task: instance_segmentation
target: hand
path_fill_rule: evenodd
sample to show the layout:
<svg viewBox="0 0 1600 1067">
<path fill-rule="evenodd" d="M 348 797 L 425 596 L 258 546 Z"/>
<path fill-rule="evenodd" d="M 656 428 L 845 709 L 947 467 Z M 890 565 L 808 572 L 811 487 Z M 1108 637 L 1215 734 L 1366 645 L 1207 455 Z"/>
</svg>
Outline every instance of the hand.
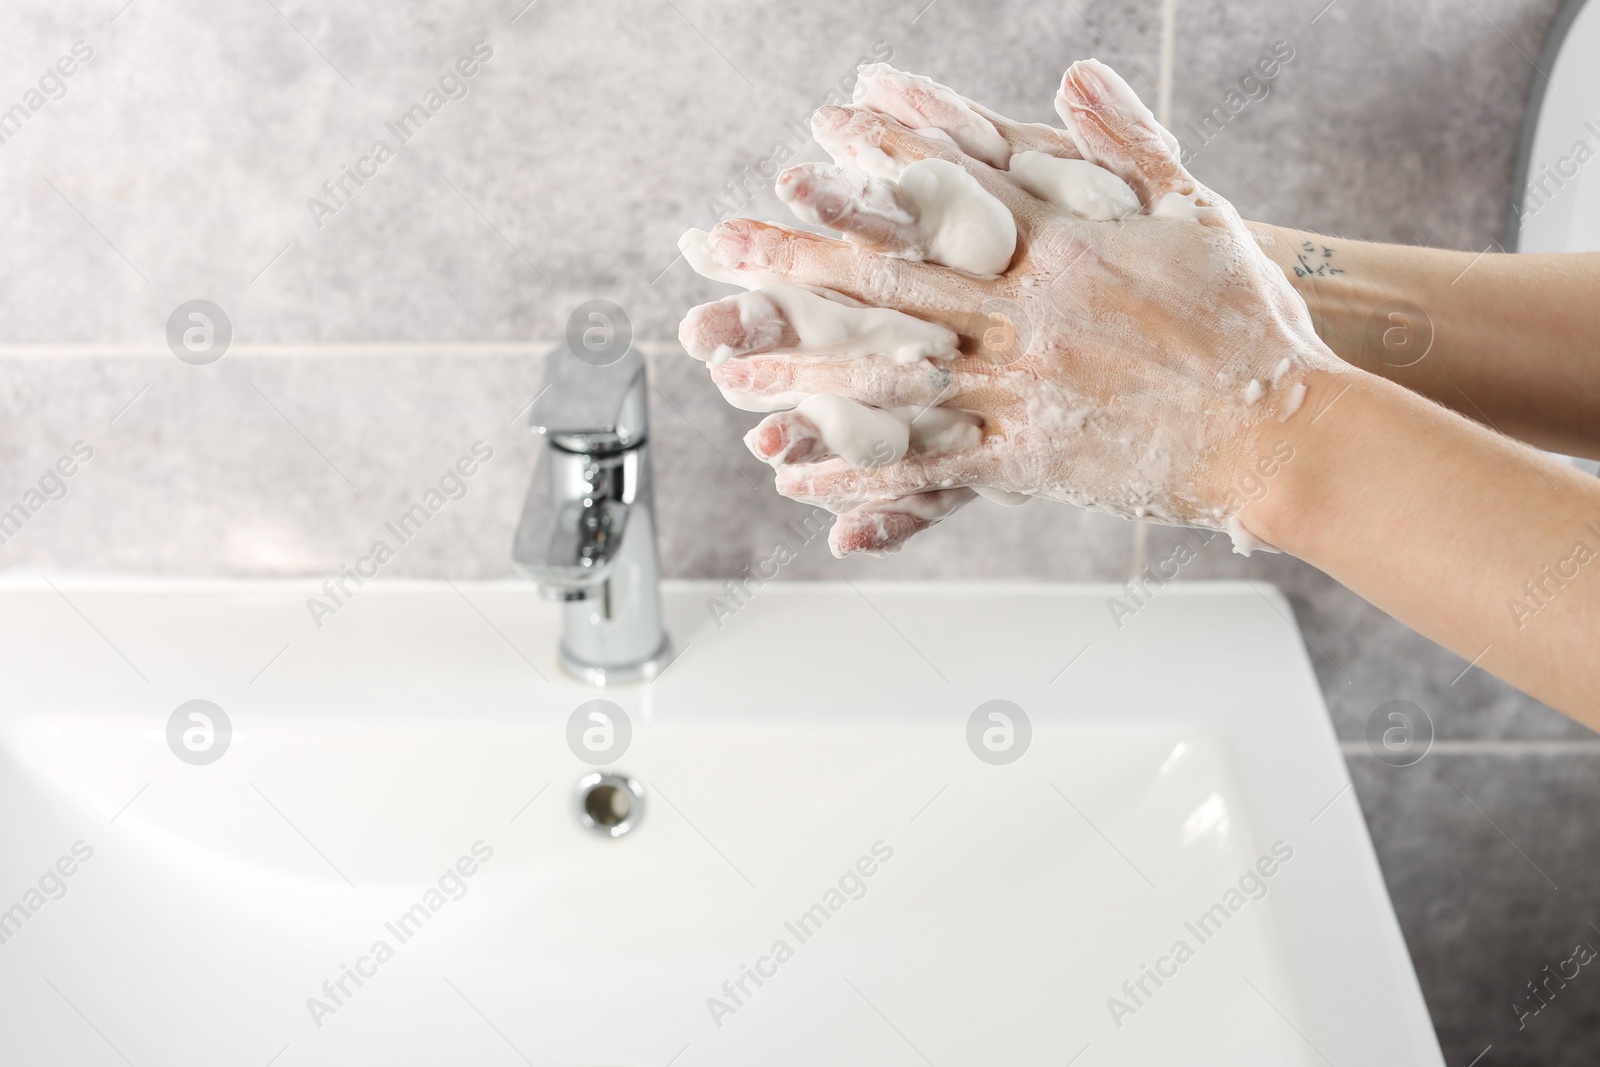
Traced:
<svg viewBox="0 0 1600 1067">
<path fill-rule="evenodd" d="M 1182 167 L 1166 134 L 1125 83 L 1104 65 L 1087 60 L 1067 71 L 1056 103 L 1066 131 L 1011 123 L 928 81 L 892 73 L 871 79 L 861 99 L 879 108 L 823 108 L 812 120 L 819 139 L 840 166 L 862 164 L 881 175 L 929 158 L 956 164 L 1010 213 L 1018 237 L 1010 266 L 989 279 L 903 256 L 927 242 L 899 204 L 861 175 L 810 165 L 780 175 L 780 189 L 799 214 L 842 230 L 849 242 L 740 218 L 719 225 L 703 249 L 721 275 L 755 285 L 780 281 L 901 313 L 955 332 L 960 352 L 908 360 L 874 352 L 816 355 L 775 304 L 771 315 L 729 314 L 730 304 L 761 297 L 759 291 L 695 310 L 681 333 L 692 354 L 732 354 L 710 370 L 723 392 L 753 408 L 788 406 L 804 395 L 829 392 L 878 408 L 956 408 L 982 422 L 978 442 L 950 452 L 913 446 L 891 464 L 860 467 L 825 451 L 817 425 L 795 411 L 770 414 L 748 438 L 753 451 L 776 466 L 779 493 L 828 508 L 840 516 L 829 539 L 835 553 L 888 551 L 971 499 L 973 487 L 1047 497 L 1168 524 L 1229 530 L 1245 547 L 1252 541 L 1242 519 L 1252 467 L 1273 446 L 1262 435 L 1301 408 L 1308 372 L 1339 363 L 1316 337 L 1303 303 L 1257 245 L 1231 205 L 1195 181 Z M 1138 213 L 1112 222 L 1088 221 L 1038 198 L 998 165 L 1023 150 L 1081 158 L 1120 177 L 1138 198 Z"/>
</svg>

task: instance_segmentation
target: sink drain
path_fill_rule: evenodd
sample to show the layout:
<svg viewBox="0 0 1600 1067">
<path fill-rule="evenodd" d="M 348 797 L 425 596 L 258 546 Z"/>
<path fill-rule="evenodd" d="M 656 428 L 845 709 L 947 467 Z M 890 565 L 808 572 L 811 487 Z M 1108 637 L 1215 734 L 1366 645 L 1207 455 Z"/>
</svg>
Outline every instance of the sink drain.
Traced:
<svg viewBox="0 0 1600 1067">
<path fill-rule="evenodd" d="M 576 810 L 579 821 L 585 828 L 608 837 L 617 838 L 629 833 L 642 819 L 645 803 L 643 787 L 635 778 L 612 773 L 596 772 L 585 776 L 578 782 L 576 793 Z"/>
</svg>

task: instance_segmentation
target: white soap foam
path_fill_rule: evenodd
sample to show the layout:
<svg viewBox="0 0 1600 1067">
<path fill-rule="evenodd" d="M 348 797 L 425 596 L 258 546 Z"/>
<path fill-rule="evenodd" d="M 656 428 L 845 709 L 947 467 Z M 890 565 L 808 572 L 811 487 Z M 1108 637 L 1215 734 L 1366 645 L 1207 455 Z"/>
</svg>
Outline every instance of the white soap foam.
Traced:
<svg viewBox="0 0 1600 1067">
<path fill-rule="evenodd" d="M 1248 556 L 1264 544 L 1245 528 L 1236 514 L 1228 518 L 1226 528 L 1232 542 L 1233 551 L 1237 554 Z"/>
<path fill-rule="evenodd" d="M 905 166 L 874 145 L 858 141 L 851 144 L 851 156 L 855 167 L 872 176 L 892 180 L 898 180 Z"/>
<path fill-rule="evenodd" d="M 913 363 L 921 359 L 950 359 L 959 353 L 959 337 L 954 331 L 892 309 L 874 308 L 830 298 L 792 284 L 770 285 L 740 297 L 742 319 L 744 301 L 767 300 L 778 309 L 799 337 L 798 351 L 812 355 L 849 356 L 884 354 L 901 363 Z"/>
<path fill-rule="evenodd" d="M 785 172 L 776 185 L 777 195 L 804 221 L 845 230 L 850 239 L 870 246 L 889 256 L 937 263 L 976 275 L 993 277 L 1004 271 L 1016 249 L 1016 225 L 1008 209 L 959 165 L 939 159 L 925 159 L 904 167 L 897 180 L 873 176 L 852 167 L 807 163 Z"/>
<path fill-rule="evenodd" d="M 1115 174 L 1087 160 L 1055 157 L 1042 152 L 1019 152 L 1011 158 L 1009 176 L 1022 188 L 1034 196 L 1083 218 L 1098 221 L 1111 221 L 1137 213 L 1141 205 L 1133 190 Z"/>
<path fill-rule="evenodd" d="M 680 339 L 691 353 L 717 366 L 736 356 L 733 348 L 723 341 L 707 353 L 695 339 L 709 311 L 732 301 L 738 310 L 744 352 L 791 352 L 809 356 L 850 357 L 883 354 L 905 365 L 924 359 L 951 359 L 959 354 L 959 337 L 954 331 L 892 309 L 867 307 L 842 296 L 781 282 L 691 309 L 680 326 Z M 785 323 L 797 339 L 792 345 L 780 345 L 786 334 Z"/>
<path fill-rule="evenodd" d="M 1246 528 L 1236 513 L 1227 519 L 1224 530 L 1229 535 L 1234 553 L 1248 557 L 1256 551 L 1261 551 L 1273 554 L 1281 554 L 1280 550 L 1257 537 Z"/>
<path fill-rule="evenodd" d="M 876 468 L 899 462 L 911 449 L 926 457 L 975 448 L 982 440 L 982 417 L 958 409 L 908 405 L 884 410 L 836 394 L 814 394 L 801 397 L 792 409 L 815 426 L 822 448 L 859 468 Z"/>
<path fill-rule="evenodd" d="M 1297 412 L 1303 403 L 1307 388 L 1303 382 L 1296 382 L 1290 387 L 1282 409 L 1278 417 L 1279 422 L 1285 421 Z"/>
<path fill-rule="evenodd" d="M 815 425 L 826 448 L 857 468 L 877 468 L 897 462 L 906 454 L 910 439 L 909 422 L 892 412 L 867 406 L 847 398 L 830 394 L 816 394 L 803 399 L 795 410 Z"/>
<path fill-rule="evenodd" d="M 898 182 L 902 198 L 917 214 L 920 258 L 977 275 L 996 276 L 1008 267 L 1016 247 L 1017 233 L 1012 213 L 959 165 L 940 159 L 924 159 L 906 166 Z"/>
<path fill-rule="evenodd" d="M 943 454 L 976 448 L 982 439 L 982 417 L 955 408 L 918 406 L 913 405 L 894 408 L 894 414 L 909 424 L 910 444 L 921 454 Z"/>
<path fill-rule="evenodd" d="M 1085 348 L 1095 345 L 1125 348 L 1135 368 L 1141 349 L 1179 363 L 1162 376 L 1135 375 L 1110 395 L 1085 395 L 1070 378 L 1038 379 L 1019 370 L 1024 382 L 994 381 L 992 394 L 1013 400 L 987 410 L 984 426 L 972 428 L 980 437 L 991 426 L 1006 442 L 956 469 L 1004 490 L 983 493 L 1016 502 L 1036 494 L 1130 517 L 1229 532 L 1239 551 L 1273 550 L 1251 534 L 1195 473 L 1206 468 L 1244 423 L 1291 413 L 1304 405 L 1304 373 L 1313 366 L 1338 364 L 1314 344 L 1283 362 L 1260 360 L 1281 335 L 1282 318 L 1265 319 L 1232 300 L 1185 301 L 1186 278 L 1254 288 L 1257 276 L 1276 280 L 1276 268 L 1254 248 L 1239 249 L 1220 232 L 1199 243 L 1164 221 L 1139 216 L 1126 227 L 1105 227 L 1107 245 L 1171 229 L 1173 270 L 1132 284 L 1142 297 L 1162 305 L 1183 304 L 1203 331 L 1220 339 L 1227 351 L 1155 351 L 1138 318 L 1120 307 L 1129 283 L 1091 276 L 1077 289 L 1052 288 L 1047 296 L 1025 276 L 1018 286 L 1039 331 Z M 822 143 L 837 162 L 865 166 L 859 158 L 866 134 L 842 129 Z M 1154 122 L 1126 84 L 1102 66 L 1100 72 L 1120 105 L 1139 120 Z M 1221 406 L 1208 399 L 1218 354 L 1245 371 L 1220 383 L 1229 395 Z M 1193 196 L 1176 196 L 1156 205 L 1156 214 L 1191 218 L 1199 212 Z M 1281 308 L 1292 334 L 1315 341 L 1302 305 Z M 900 119 L 913 129 L 947 125 L 935 120 L 917 121 L 909 114 Z M 761 410 L 796 404 L 804 397 L 796 396 Z M 1023 161 L 1017 175 L 1029 173 L 1030 161 Z M 879 161 L 884 174 L 893 174 L 892 165 Z M 892 102 L 879 107 L 894 117 Z M 1091 420 L 1102 429 L 1086 433 Z M 933 484 L 956 484 L 948 476 Z M 972 152 L 959 134 L 956 142 Z M 1262 395 L 1246 402 L 1258 387 Z"/>
<path fill-rule="evenodd" d="M 719 382 L 715 382 L 718 388 L 727 403 L 733 408 L 744 411 L 758 413 L 768 413 L 792 409 L 809 394 L 790 392 L 768 395 L 760 395 L 730 388 Z"/>
<path fill-rule="evenodd" d="M 1011 507 L 1019 506 L 1026 503 L 1032 499 L 1031 495 L 987 486 L 974 486 L 974 491 L 980 496 L 1002 506 Z"/>
<path fill-rule="evenodd" d="M 1150 210 L 1150 216 L 1156 218 L 1192 220 L 1199 220 L 1201 208 L 1198 203 L 1198 193 L 1183 194 L 1176 191 L 1169 191 L 1162 196 Z"/>
</svg>

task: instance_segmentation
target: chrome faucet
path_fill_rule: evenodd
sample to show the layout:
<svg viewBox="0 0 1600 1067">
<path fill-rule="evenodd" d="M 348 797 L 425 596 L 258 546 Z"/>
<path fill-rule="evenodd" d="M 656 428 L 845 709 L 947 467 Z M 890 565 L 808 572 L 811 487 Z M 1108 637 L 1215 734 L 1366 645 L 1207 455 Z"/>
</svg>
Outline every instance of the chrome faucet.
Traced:
<svg viewBox="0 0 1600 1067">
<path fill-rule="evenodd" d="M 562 346 L 545 357 L 545 384 L 530 413 L 530 427 L 545 439 L 513 541 L 512 560 L 515 571 L 537 582 L 542 592 L 563 604 L 563 631 L 558 656 L 563 667 L 582 680 L 600 686 L 651 679 L 670 659 L 670 642 L 662 622 L 652 469 L 648 441 L 646 368 L 641 354 L 633 350 L 609 365 L 593 365 Z"/>
</svg>

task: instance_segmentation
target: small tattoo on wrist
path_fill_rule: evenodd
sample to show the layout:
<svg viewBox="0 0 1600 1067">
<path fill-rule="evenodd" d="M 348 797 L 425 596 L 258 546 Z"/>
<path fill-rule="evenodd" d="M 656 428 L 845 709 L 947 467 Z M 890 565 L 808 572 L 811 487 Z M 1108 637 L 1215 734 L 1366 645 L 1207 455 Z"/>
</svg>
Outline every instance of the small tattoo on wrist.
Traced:
<svg viewBox="0 0 1600 1067">
<path fill-rule="evenodd" d="M 1328 246 L 1320 245 L 1310 241 L 1302 242 L 1297 255 L 1297 264 L 1293 269 L 1296 277 L 1323 277 L 1346 273 L 1343 269 L 1333 265 L 1334 249 Z"/>
</svg>

